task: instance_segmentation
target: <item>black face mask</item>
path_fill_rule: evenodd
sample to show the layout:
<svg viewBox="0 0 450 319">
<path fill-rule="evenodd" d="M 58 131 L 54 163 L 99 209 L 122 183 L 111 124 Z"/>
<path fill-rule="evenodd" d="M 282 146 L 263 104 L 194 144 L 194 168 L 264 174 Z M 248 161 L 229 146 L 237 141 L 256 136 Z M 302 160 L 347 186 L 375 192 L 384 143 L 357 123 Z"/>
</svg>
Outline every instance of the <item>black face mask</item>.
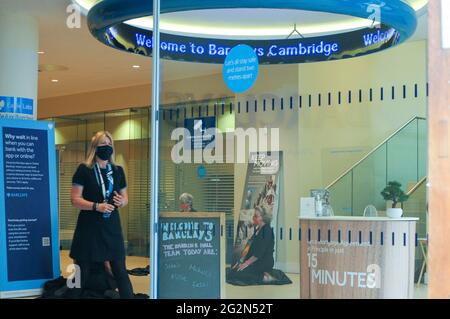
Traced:
<svg viewBox="0 0 450 319">
<path fill-rule="evenodd" d="M 102 160 L 107 161 L 105 160 L 109 160 L 113 153 L 113 148 L 109 145 L 105 145 L 97 147 L 96 151 L 96 155 Z"/>
</svg>

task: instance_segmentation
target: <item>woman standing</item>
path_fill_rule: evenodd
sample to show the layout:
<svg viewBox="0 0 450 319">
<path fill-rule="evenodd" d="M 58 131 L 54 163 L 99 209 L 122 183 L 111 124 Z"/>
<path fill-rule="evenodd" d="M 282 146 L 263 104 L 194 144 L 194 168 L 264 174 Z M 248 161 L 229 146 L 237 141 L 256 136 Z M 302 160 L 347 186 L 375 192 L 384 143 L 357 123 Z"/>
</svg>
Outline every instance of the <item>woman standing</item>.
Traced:
<svg viewBox="0 0 450 319">
<path fill-rule="evenodd" d="M 118 208 L 122 208 L 128 204 L 128 197 L 126 187 L 126 178 L 122 167 L 115 165 L 114 160 L 114 147 L 112 135 L 108 132 L 102 130 L 93 136 L 86 161 L 79 166 L 73 177 L 73 183 L 71 195 L 72 205 L 81 210 L 79 215 L 71 249 L 70 256 L 81 269 L 81 289 L 85 288 L 90 272 L 91 263 L 109 263 L 113 274 L 118 286 L 120 297 L 128 299 L 134 298 L 133 289 L 126 269 L 125 258 L 125 250 Z"/>
</svg>

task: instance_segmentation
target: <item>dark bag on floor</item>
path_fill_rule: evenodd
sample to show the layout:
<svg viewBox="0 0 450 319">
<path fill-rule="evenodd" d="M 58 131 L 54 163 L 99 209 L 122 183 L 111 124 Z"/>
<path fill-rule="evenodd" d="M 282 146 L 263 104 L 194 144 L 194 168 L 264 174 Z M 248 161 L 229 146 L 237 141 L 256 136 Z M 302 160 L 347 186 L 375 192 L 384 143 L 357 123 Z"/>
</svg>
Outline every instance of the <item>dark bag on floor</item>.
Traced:
<svg viewBox="0 0 450 319">
<path fill-rule="evenodd" d="M 291 284 L 292 282 L 283 271 L 276 269 L 272 269 L 269 273 L 271 277 L 270 281 L 265 281 L 261 279 L 256 279 L 260 276 L 235 276 L 236 271 L 235 273 L 231 268 L 227 268 L 226 273 L 227 273 L 226 280 L 227 283 L 237 286 L 265 285 L 282 285 Z"/>
<path fill-rule="evenodd" d="M 149 276 L 150 273 L 149 266 L 148 264 L 145 268 L 136 268 L 129 270 L 127 270 L 128 274 L 134 276 Z"/>
<path fill-rule="evenodd" d="M 91 265 L 90 274 L 85 289 L 75 288 L 69 289 L 67 286 L 67 279 L 62 276 L 54 280 L 49 281 L 44 284 L 43 290 L 42 299 L 77 299 L 81 298 L 86 299 L 118 299 L 119 295 L 116 290 L 117 284 L 113 276 L 112 276 L 105 270 L 103 262 Z"/>
</svg>

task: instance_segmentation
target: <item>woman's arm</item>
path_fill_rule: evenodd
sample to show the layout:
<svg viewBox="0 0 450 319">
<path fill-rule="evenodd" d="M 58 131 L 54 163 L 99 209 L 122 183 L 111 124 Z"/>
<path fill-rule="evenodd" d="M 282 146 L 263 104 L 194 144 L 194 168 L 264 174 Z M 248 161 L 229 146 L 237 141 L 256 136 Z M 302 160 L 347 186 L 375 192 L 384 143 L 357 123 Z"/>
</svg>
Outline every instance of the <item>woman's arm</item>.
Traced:
<svg viewBox="0 0 450 319">
<path fill-rule="evenodd" d="M 82 195 L 83 191 L 83 186 L 78 185 L 74 185 L 72 186 L 71 195 L 71 199 L 72 205 L 78 209 L 87 211 L 91 211 L 94 203 L 89 201 L 85 200 Z M 105 213 L 109 213 L 113 211 L 114 210 L 114 206 L 106 203 L 100 203 L 97 207 L 97 211 L 100 212 Z"/>
<path fill-rule="evenodd" d="M 74 185 L 72 186 L 71 195 L 71 199 L 72 205 L 78 209 L 83 210 L 92 210 L 93 204 L 95 203 L 85 200 L 82 196 L 83 190 L 83 186 L 78 185 Z"/>
</svg>

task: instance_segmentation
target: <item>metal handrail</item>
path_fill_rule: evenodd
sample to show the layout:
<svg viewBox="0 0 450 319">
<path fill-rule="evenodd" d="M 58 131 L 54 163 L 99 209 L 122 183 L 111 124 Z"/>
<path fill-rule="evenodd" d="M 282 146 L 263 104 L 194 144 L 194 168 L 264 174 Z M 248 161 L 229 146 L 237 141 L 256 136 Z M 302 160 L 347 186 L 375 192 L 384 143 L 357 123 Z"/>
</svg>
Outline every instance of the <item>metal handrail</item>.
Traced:
<svg viewBox="0 0 450 319">
<path fill-rule="evenodd" d="M 408 197 L 409 196 L 415 192 L 427 179 L 427 176 L 424 177 L 417 183 L 415 185 L 412 189 L 407 192 Z"/>
<path fill-rule="evenodd" d="M 426 118 L 417 116 L 415 116 L 409 120 L 403 125 L 393 133 L 380 143 L 373 149 L 361 159 L 353 165 L 337 178 L 326 187 L 327 190 L 333 186 L 338 182 L 350 172 L 365 160 L 371 155 L 379 149 L 386 143 L 406 127 L 411 123 L 416 120 L 426 120 Z"/>
</svg>

